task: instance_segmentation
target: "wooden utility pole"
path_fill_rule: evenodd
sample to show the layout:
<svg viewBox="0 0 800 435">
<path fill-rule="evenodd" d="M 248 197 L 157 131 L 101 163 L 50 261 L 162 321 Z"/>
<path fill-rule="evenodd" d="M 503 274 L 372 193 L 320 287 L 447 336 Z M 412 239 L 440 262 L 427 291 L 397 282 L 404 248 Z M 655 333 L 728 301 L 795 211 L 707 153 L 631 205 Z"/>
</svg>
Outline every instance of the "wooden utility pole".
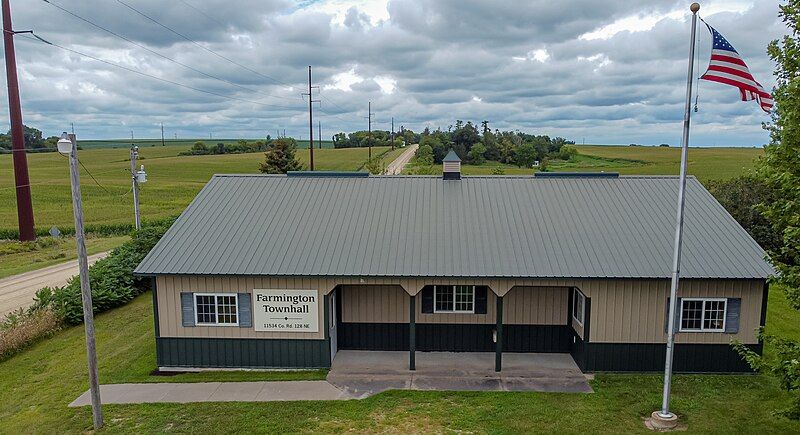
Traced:
<svg viewBox="0 0 800 435">
<path fill-rule="evenodd" d="M 104 424 L 101 403 L 98 374 L 92 298 L 88 270 L 88 262 L 84 231 L 84 221 L 79 177 L 76 138 L 74 134 L 68 136 L 72 146 L 69 157 L 71 188 L 75 226 L 75 233 L 78 257 L 79 271 L 79 276 L 81 291 L 89 374 L 90 394 L 93 419 L 94 430 L 100 429 Z"/>
<path fill-rule="evenodd" d="M 319 149 L 322 149 L 322 140 L 321 125 L 321 121 L 318 121 L 318 140 L 319 146 L 318 144 Z"/>
<path fill-rule="evenodd" d="M 15 33 L 11 21 L 10 0 L 2 0 L 3 32 L 8 93 L 10 121 L 12 141 L 12 152 L 15 180 L 19 235 L 20 241 L 31 241 L 35 239 L 34 217 L 32 204 L 22 116 L 13 37 Z"/>
<path fill-rule="evenodd" d="M 134 221 L 136 230 L 142 229 L 141 228 L 140 212 L 139 205 L 138 190 L 139 190 L 136 164 L 137 166 L 138 147 L 132 144 L 130 152 L 131 171 L 132 183 L 132 189 L 134 205 Z"/>
<path fill-rule="evenodd" d="M 161 138 L 162 146 L 165 146 L 164 131 L 163 121 L 161 124 Z"/>
<path fill-rule="evenodd" d="M 369 102 L 368 105 L 368 159 L 371 160 L 372 158 L 372 143 L 371 122 L 371 118 L 373 113 L 371 111 L 371 102 Z"/>
<path fill-rule="evenodd" d="M 391 150 L 394 150 L 395 148 L 394 140 L 395 136 L 394 123 L 393 116 L 391 119 Z"/>
<path fill-rule="evenodd" d="M 312 89 L 318 86 L 312 86 L 312 68 L 310 65 L 308 68 L 308 93 L 303 95 L 308 95 L 309 109 L 309 142 L 310 164 L 310 170 L 314 172 L 314 159 L 313 128 L 313 106 L 312 106 L 314 102 L 318 102 L 321 100 L 313 100 Z"/>
</svg>

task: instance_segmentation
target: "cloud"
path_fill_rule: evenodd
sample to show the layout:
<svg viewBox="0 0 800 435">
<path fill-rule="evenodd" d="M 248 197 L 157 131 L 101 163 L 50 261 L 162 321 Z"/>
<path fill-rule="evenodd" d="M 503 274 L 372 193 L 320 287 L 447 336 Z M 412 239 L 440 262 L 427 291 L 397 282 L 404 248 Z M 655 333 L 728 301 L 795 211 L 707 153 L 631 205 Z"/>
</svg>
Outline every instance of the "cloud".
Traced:
<svg viewBox="0 0 800 435">
<path fill-rule="evenodd" d="M 689 35 L 689 17 L 685 2 L 654 0 L 576 0 L 568 3 L 539 0 L 488 2 L 480 0 L 319 0 L 295 2 L 284 0 L 188 0 L 184 3 L 152 0 L 122 0 L 175 31 L 167 30 L 115 1 L 87 0 L 77 2 L 50 0 L 149 49 L 131 44 L 77 19 L 44 2 L 16 2 L 12 5 L 16 29 L 33 29 L 41 37 L 120 66 L 184 85 L 177 86 L 52 47 L 19 34 L 16 38 L 24 120 L 54 135 L 73 122 L 81 138 L 126 137 L 133 128 L 138 136 L 157 136 L 162 121 L 169 136 L 192 137 L 260 137 L 279 129 L 298 136 L 307 130 L 307 105 L 299 95 L 307 90 L 307 65 L 313 65 L 313 80 L 321 106 L 315 116 L 327 131 L 348 131 L 364 128 L 367 104 L 371 100 L 377 128 L 388 128 L 390 119 L 416 131 L 450 125 L 456 118 L 478 122 L 488 120 L 493 128 L 524 130 L 598 143 L 677 143 L 680 137 Z M 768 42 L 787 32 L 777 16 L 778 0 L 708 0 L 700 14 L 728 38 L 747 61 L 754 75 L 768 88 L 774 84 L 773 65 L 764 51 Z M 756 104 L 739 103 L 736 89 L 702 81 L 699 86 L 699 108 L 693 124 L 694 145 L 760 145 L 769 139 L 759 125 L 766 119 Z M 705 68 L 710 47 L 706 30 L 699 27 L 699 73 Z M 7 99 L 2 85 L 0 98 Z"/>
</svg>

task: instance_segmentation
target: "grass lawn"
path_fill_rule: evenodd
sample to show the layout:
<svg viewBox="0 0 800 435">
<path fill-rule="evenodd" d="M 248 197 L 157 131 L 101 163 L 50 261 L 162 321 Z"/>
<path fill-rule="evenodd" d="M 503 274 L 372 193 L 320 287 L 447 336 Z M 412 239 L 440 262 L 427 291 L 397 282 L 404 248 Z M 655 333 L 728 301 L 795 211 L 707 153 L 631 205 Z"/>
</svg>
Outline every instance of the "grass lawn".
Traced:
<svg viewBox="0 0 800 435">
<path fill-rule="evenodd" d="M 142 185 L 140 199 L 142 216 L 146 219 L 156 219 L 176 215 L 184 209 L 214 173 L 257 173 L 259 163 L 263 161 L 263 153 L 198 156 L 178 156 L 179 152 L 189 149 L 186 145 L 140 147 L 140 163 L 145 165 L 149 181 Z M 84 170 L 80 172 L 86 224 L 100 223 L 110 224 L 131 222 L 133 214 L 132 197 L 130 193 L 129 148 L 95 148 L 79 150 L 79 159 L 104 188 L 100 187 Z M 73 226 L 68 166 L 65 158 L 56 153 L 28 154 L 31 188 L 37 227 Z M 318 170 L 352 171 L 361 169 L 367 160 L 368 150 L 364 148 L 336 149 L 315 149 L 315 165 Z M 0 155 L 0 228 L 15 228 L 17 217 L 11 155 Z M 390 151 L 390 147 L 375 147 L 372 154 L 388 160 L 400 154 L 401 150 Z M 308 150 L 298 150 L 298 159 L 307 166 L 309 157 Z"/>
<path fill-rule="evenodd" d="M 391 391 L 360 401 L 330 402 L 222 403 L 180 404 L 105 405 L 106 431 L 110 433 L 197 432 L 215 433 L 256 432 L 270 433 L 281 432 L 390 432 L 394 433 L 437 432 L 519 433 L 526 432 L 553 433 L 567 432 L 648 433 L 641 419 L 660 406 L 662 376 L 656 375 L 598 374 L 592 383 L 595 394 L 510 393 Z M 83 332 L 82 325 L 64 330 L 0 364 L 0 387 L 6 400 L 0 401 L 1 433 L 74 433 L 88 431 L 91 425 L 90 408 L 71 409 L 65 406 L 87 388 Z M 677 375 L 673 391 L 673 408 L 689 426 L 689 432 L 740 433 L 796 433 L 800 431 L 800 423 L 773 416 L 771 411 L 786 405 L 788 396 L 779 390 L 775 380 L 765 376 L 699 375 Z M 97 325 L 101 383 L 220 380 L 317 379 L 324 377 L 324 371 L 298 372 L 215 372 L 169 377 L 148 376 L 155 364 L 151 294 L 144 294 L 126 306 L 98 316 Z M 791 327 L 785 331 L 798 338 L 800 315 L 788 308 L 779 291 L 772 291 L 767 324 L 775 330 Z"/>
<path fill-rule="evenodd" d="M 33 242 L 0 241 L 0 278 L 2 278 L 68 261 L 77 258 L 75 237 L 65 237 L 56 239 L 45 237 Z M 87 250 L 89 255 L 110 250 L 120 245 L 130 238 L 126 236 L 106 237 L 95 237 L 88 235 L 86 241 Z"/>
<path fill-rule="evenodd" d="M 676 148 L 586 145 L 577 147 L 579 154 L 572 162 L 556 161 L 550 162 L 548 170 L 560 172 L 596 172 L 600 171 L 615 172 L 625 175 L 678 175 L 680 164 L 680 149 Z M 730 178 L 740 175 L 753 168 L 755 159 L 763 154 L 763 148 L 690 148 L 688 174 L 697 176 L 701 181 Z M 482 165 L 462 165 L 463 175 L 488 175 L 498 168 L 502 169 L 506 175 L 531 175 L 535 170 L 496 162 L 488 162 Z M 435 173 L 441 173 L 441 165 L 435 165 Z M 411 173 L 414 169 L 410 167 L 406 172 Z"/>
</svg>

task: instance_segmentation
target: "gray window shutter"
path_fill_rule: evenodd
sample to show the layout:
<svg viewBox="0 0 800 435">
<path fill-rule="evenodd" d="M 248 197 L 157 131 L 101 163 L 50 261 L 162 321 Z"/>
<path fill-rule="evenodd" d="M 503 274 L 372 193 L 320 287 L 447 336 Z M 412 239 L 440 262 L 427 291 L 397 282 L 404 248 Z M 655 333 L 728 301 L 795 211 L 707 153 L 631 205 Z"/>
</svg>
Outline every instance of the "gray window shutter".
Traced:
<svg viewBox="0 0 800 435">
<path fill-rule="evenodd" d="M 247 328 L 252 327 L 252 313 L 251 298 L 250 293 L 238 293 L 238 313 L 239 327 Z"/>
<path fill-rule="evenodd" d="M 677 300 L 677 306 L 676 306 L 674 331 L 677 332 L 680 330 L 680 315 L 682 308 L 682 304 L 681 302 L 682 298 L 678 297 Z M 665 315 L 664 332 L 668 333 L 669 310 L 670 306 L 670 302 L 671 298 L 668 297 L 665 311 Z"/>
<path fill-rule="evenodd" d="M 488 287 L 482 286 L 477 286 L 475 289 L 475 304 L 474 308 L 475 314 L 487 314 L 488 296 Z"/>
<path fill-rule="evenodd" d="M 422 289 L 421 294 L 421 313 L 433 313 L 434 309 L 434 291 L 433 286 L 427 286 Z"/>
<path fill-rule="evenodd" d="M 728 298 L 726 306 L 726 316 L 725 333 L 735 334 L 739 332 L 741 302 L 741 298 Z"/>
<path fill-rule="evenodd" d="M 185 327 L 195 327 L 195 317 L 194 306 L 193 293 L 187 292 L 181 292 L 180 295 L 181 299 L 182 321 L 182 325 Z"/>
</svg>

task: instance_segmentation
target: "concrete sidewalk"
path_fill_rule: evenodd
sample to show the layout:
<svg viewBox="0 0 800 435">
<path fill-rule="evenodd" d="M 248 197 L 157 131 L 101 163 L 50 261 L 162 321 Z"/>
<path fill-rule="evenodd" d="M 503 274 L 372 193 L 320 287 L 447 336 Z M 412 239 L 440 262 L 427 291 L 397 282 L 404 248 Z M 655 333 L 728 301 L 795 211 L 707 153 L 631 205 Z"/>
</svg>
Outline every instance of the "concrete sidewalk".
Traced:
<svg viewBox="0 0 800 435">
<path fill-rule="evenodd" d="M 218 402 L 260 402 L 310 400 L 346 400 L 355 398 L 325 381 L 284 381 L 268 382 L 218 382 L 196 383 L 158 383 L 101 385 L 100 392 L 102 404 L 167 403 Z M 77 407 L 90 405 L 89 391 L 86 391 L 68 406 Z"/>
</svg>

